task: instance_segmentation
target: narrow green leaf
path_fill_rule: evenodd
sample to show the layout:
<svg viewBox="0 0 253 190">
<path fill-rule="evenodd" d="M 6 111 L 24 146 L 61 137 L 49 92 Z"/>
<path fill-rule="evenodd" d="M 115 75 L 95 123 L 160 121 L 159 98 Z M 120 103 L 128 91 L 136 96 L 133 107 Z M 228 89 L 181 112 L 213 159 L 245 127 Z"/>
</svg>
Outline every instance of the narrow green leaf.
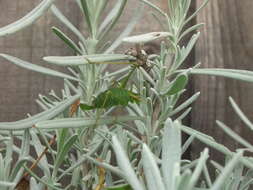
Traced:
<svg viewBox="0 0 253 190">
<path fill-rule="evenodd" d="M 253 170 L 248 170 L 244 176 L 244 177 L 241 181 L 240 186 L 240 190 L 248 190 L 250 186 L 253 182 Z"/>
<path fill-rule="evenodd" d="M 9 177 L 9 173 L 10 174 L 13 163 L 12 164 L 13 158 L 14 149 L 13 151 L 14 139 L 14 135 L 12 131 L 10 131 L 8 135 L 9 140 L 6 143 L 6 151 L 4 160 L 4 164 L 6 168 L 6 175 L 7 173 Z M 1 137 L 1 140 L 3 140 L 3 141 L 0 141 L 1 145 L 3 142 L 5 139 L 5 137 Z"/>
<path fill-rule="evenodd" d="M 151 74 L 147 73 L 143 67 L 139 67 L 139 69 L 143 75 L 145 79 L 146 80 L 154 86 L 156 85 L 154 79 L 149 75 Z"/>
<path fill-rule="evenodd" d="M 176 177 L 180 174 L 176 172 L 175 168 L 177 164 L 180 164 L 182 150 L 181 149 L 181 135 L 180 130 L 181 129 L 176 126 L 180 123 L 173 123 L 171 119 L 169 118 L 168 118 L 165 123 L 165 127 L 164 131 L 162 149 L 162 169 L 163 175 L 165 180 L 164 181 L 168 189 L 175 189 L 176 187 Z"/>
<path fill-rule="evenodd" d="M 166 13 L 163 11 L 157 6 L 149 1 L 145 0 L 139 0 L 141 1 L 149 6 L 155 10 L 162 16 L 167 17 Z"/>
<path fill-rule="evenodd" d="M 23 135 L 21 147 L 20 154 L 19 156 L 22 158 L 23 157 L 27 157 L 29 155 L 30 147 L 30 134 L 29 129 L 25 129 L 24 131 L 24 135 Z"/>
<path fill-rule="evenodd" d="M 107 162 L 101 162 L 89 156 L 85 155 L 85 156 L 87 159 L 88 160 L 96 165 L 101 167 L 113 173 L 119 177 L 124 178 L 124 173 L 120 171 L 118 167 L 110 166 L 112 165 L 105 163 Z"/>
<path fill-rule="evenodd" d="M 43 178 L 41 178 L 38 176 L 28 168 L 25 166 L 22 167 L 34 178 L 42 184 L 44 184 L 47 188 L 47 185 L 50 189 L 55 190 L 63 190 L 59 188 L 55 186 L 56 185 L 51 183 L 53 182 L 48 182 L 43 180 Z"/>
<path fill-rule="evenodd" d="M 10 174 L 5 172 L 7 172 L 6 168 L 7 169 L 5 165 L 5 161 L 2 154 L 0 154 L 0 169 L 1 167 L 0 174 L 0 180 L 6 181 L 8 178 L 5 177 L 8 175 Z"/>
<path fill-rule="evenodd" d="M 99 125 L 104 125 L 115 124 L 115 123 L 131 121 L 137 120 L 141 120 L 144 118 L 132 116 L 119 116 L 117 117 L 102 117 L 98 119 L 82 118 L 68 118 L 64 119 L 44 120 L 36 124 L 36 127 L 43 129 L 55 129 L 68 128 L 72 128 L 89 127 L 96 124 Z"/>
<path fill-rule="evenodd" d="M 169 117 L 172 116 L 181 111 L 190 105 L 199 97 L 200 93 L 201 92 L 198 92 L 196 93 L 191 97 L 176 108 L 169 114 Z"/>
<path fill-rule="evenodd" d="M 179 41 L 188 34 L 198 29 L 203 26 L 204 26 L 204 23 L 201 23 L 194 25 L 190 27 L 181 34 L 179 40 L 177 41 Z"/>
<path fill-rule="evenodd" d="M 194 140 L 195 139 L 195 135 L 193 134 L 192 136 L 191 134 L 189 138 L 188 136 L 188 138 L 184 143 L 182 149 L 182 154 L 184 154 L 184 153 L 190 146 Z"/>
<path fill-rule="evenodd" d="M 182 4 L 182 11 L 184 14 L 183 15 L 184 20 L 188 14 L 191 4 L 191 0 L 184 0 Z"/>
<path fill-rule="evenodd" d="M 105 28 L 100 30 L 98 39 L 102 40 L 112 29 L 116 24 L 118 20 L 122 14 L 127 2 L 127 0 L 119 0 L 121 3 L 118 9 L 114 11 L 116 12 L 115 13 L 112 18 L 108 24 Z"/>
<path fill-rule="evenodd" d="M 72 173 L 71 179 L 71 183 L 70 183 L 72 187 L 77 188 L 78 188 L 79 182 L 80 181 L 82 168 L 80 167 L 78 167 L 74 169 Z"/>
<path fill-rule="evenodd" d="M 209 157 L 208 152 L 209 152 L 207 148 L 202 152 L 202 153 L 198 161 L 196 168 L 195 168 L 188 185 L 186 186 L 190 189 L 192 189 L 198 181 L 198 180 L 203 169 L 205 167 L 206 161 L 208 158 Z"/>
<path fill-rule="evenodd" d="M 135 173 L 127 156 L 127 155 L 124 150 L 122 146 L 116 136 L 112 136 L 113 148 L 116 155 L 117 162 L 120 168 L 123 172 L 125 176 L 125 180 L 129 183 L 134 190 L 144 190 L 143 186 L 142 185 L 138 179 L 138 178 Z"/>
<path fill-rule="evenodd" d="M 186 188 L 187 186 L 188 185 L 191 178 L 192 174 L 190 170 L 186 170 L 180 177 L 179 179 L 180 181 L 179 180 L 178 190 L 185 190 L 185 186 Z"/>
<path fill-rule="evenodd" d="M 32 24 L 33 23 L 43 15 L 48 9 L 52 4 L 55 1 L 53 0 L 43 0 L 41 3 L 30 12 L 22 18 L 16 21 L 15 22 L 1 28 L 0 29 L 0 36 L 3 36 L 11 34 L 16 32 Z"/>
<path fill-rule="evenodd" d="M 25 163 L 30 161 L 31 159 L 28 157 L 23 157 L 25 158 L 20 158 L 15 164 L 13 168 L 12 172 L 10 176 L 10 180 L 11 180 L 13 181 L 16 177 Z"/>
<path fill-rule="evenodd" d="M 73 56 L 51 56 L 45 57 L 42 59 L 49 63 L 56 64 L 62 66 L 75 66 L 92 63 L 101 64 L 129 64 L 133 63 L 136 59 L 133 57 L 128 55 L 120 54 L 93 54 L 93 55 Z"/>
<path fill-rule="evenodd" d="M 6 54 L 0 54 L 0 56 L 11 62 L 16 65 L 27 69 L 30 70 L 44 74 L 53 76 L 63 78 L 64 78 L 71 80 L 78 81 L 80 80 L 72 76 L 54 70 L 30 63 L 17 58 Z"/>
<path fill-rule="evenodd" d="M 134 36 L 127 37 L 123 39 L 123 42 L 133 43 L 135 44 L 139 44 L 151 42 L 155 40 L 163 38 L 166 38 L 173 35 L 168 32 L 150 32 L 152 33 L 148 33 Z"/>
<path fill-rule="evenodd" d="M 183 25 L 185 25 L 197 15 L 207 4 L 209 0 L 204 0 L 204 2 L 199 6 L 201 7 L 197 8 L 195 12 L 190 16 L 186 19 Z"/>
<path fill-rule="evenodd" d="M 144 10 L 144 7 L 142 3 L 135 11 L 133 15 L 129 21 L 126 27 L 125 28 L 120 34 L 114 41 L 110 46 L 108 49 L 106 49 L 104 53 L 110 53 L 112 52 L 122 43 L 123 39 L 131 33 L 135 27 L 135 26 L 139 20 L 140 20 Z"/>
<path fill-rule="evenodd" d="M 196 136 L 195 137 L 195 138 L 211 147 L 226 155 L 230 155 L 233 153 L 230 150 L 223 145 L 218 143 L 211 137 L 195 130 L 189 127 L 188 127 L 181 125 L 180 127 L 182 131 L 183 131 L 187 134 Z"/>
<path fill-rule="evenodd" d="M 227 134 L 236 141 L 247 148 L 249 148 L 252 152 L 253 150 L 253 145 L 252 145 L 248 142 L 233 131 L 227 126 L 223 123 L 217 120 L 216 122 L 219 127 Z"/>
<path fill-rule="evenodd" d="M 63 145 L 61 150 L 58 150 L 58 152 L 54 166 L 54 170 L 52 175 L 55 176 L 57 174 L 58 170 L 58 169 L 64 160 L 66 156 L 70 149 L 71 149 L 78 138 L 78 136 L 79 135 L 75 134 L 69 138 L 64 144 L 65 145 Z"/>
<path fill-rule="evenodd" d="M 0 130 L 23 130 L 29 128 L 30 128 L 37 123 L 41 121 L 42 121 L 54 118 L 56 116 L 61 113 L 78 99 L 80 98 L 80 94 L 79 94 L 63 101 L 54 107 L 45 111 L 30 117 L 29 118 L 13 122 L 0 122 Z"/>
<path fill-rule="evenodd" d="M 67 174 L 73 171 L 73 170 L 81 165 L 86 161 L 88 156 L 92 156 L 94 154 L 99 150 L 102 145 L 104 141 L 104 139 L 100 139 L 87 153 L 74 163 L 73 164 L 72 166 L 62 172 L 62 174 L 57 178 L 57 182 L 58 181 L 63 177 L 67 175 L 69 175 Z"/>
<path fill-rule="evenodd" d="M 99 1 L 95 2 L 96 6 L 96 13 L 94 17 L 94 22 L 96 26 L 97 26 L 100 20 L 100 18 L 103 12 L 106 8 L 107 4 L 108 5 L 107 1 L 103 1 L 97 0 Z"/>
<path fill-rule="evenodd" d="M 61 129 L 57 131 L 57 138 L 56 136 L 57 142 L 57 150 L 61 150 L 64 144 L 64 143 L 68 137 L 69 135 L 69 129 L 67 128 L 63 128 L 65 129 Z"/>
<path fill-rule="evenodd" d="M 2 181 L 0 181 L 0 187 L 3 187 L 5 190 L 5 187 L 10 187 L 11 188 L 15 186 L 16 184 L 12 182 Z"/>
<path fill-rule="evenodd" d="M 101 24 L 99 28 L 99 34 L 107 28 L 112 21 L 114 17 L 116 17 L 117 14 L 121 6 L 122 2 L 122 0 L 118 0 L 117 3 L 115 3 L 113 7 L 107 15 Z"/>
<path fill-rule="evenodd" d="M 204 172 L 205 179 L 208 187 L 210 188 L 212 186 L 212 182 L 211 177 L 208 170 L 209 169 L 206 164 L 205 164 L 203 172 Z M 239 177 L 238 179 L 240 180 Z"/>
<path fill-rule="evenodd" d="M 45 148 L 44 145 L 43 147 L 40 141 L 38 136 L 32 131 L 31 132 L 31 142 L 34 147 L 34 148 L 38 157 L 43 152 Z M 48 166 L 47 156 L 43 156 L 40 161 L 40 164 L 45 176 L 50 177 L 51 175 L 50 170 Z"/>
<path fill-rule="evenodd" d="M 253 130 L 253 124 L 241 110 L 237 104 L 235 102 L 232 97 L 229 97 L 229 100 L 233 108 L 242 121 L 252 130 Z"/>
<path fill-rule="evenodd" d="M 124 185 L 120 185 L 109 187 L 104 188 L 107 190 L 132 190 L 131 186 L 129 184 L 125 184 Z"/>
<path fill-rule="evenodd" d="M 148 189 L 149 190 L 155 190 L 153 189 L 165 190 L 165 187 L 161 176 L 160 171 L 154 158 L 152 153 L 147 146 L 148 145 L 143 144 L 142 158 L 144 170 L 144 175 L 145 173 Z"/>
<path fill-rule="evenodd" d="M 184 89 L 188 82 L 188 78 L 186 74 L 181 74 L 177 76 L 176 79 L 174 79 L 171 83 L 170 87 L 165 93 L 165 94 L 172 95 L 177 93 L 183 90 Z"/>
<path fill-rule="evenodd" d="M 248 82 L 253 82 L 253 72 L 251 71 L 243 70 L 225 69 L 215 69 L 209 68 L 211 69 L 206 69 L 202 68 L 204 69 L 194 69 L 190 70 L 189 74 L 196 74 L 209 75 L 225 77 L 229 78 L 234 79 L 240 80 Z M 184 71 L 186 70 L 180 70 L 180 72 Z"/>
<path fill-rule="evenodd" d="M 180 115 L 176 118 L 176 120 L 181 121 L 191 112 L 192 108 L 190 107 L 188 108 Z"/>
<path fill-rule="evenodd" d="M 52 27 L 52 31 L 65 43 L 73 50 L 74 50 L 74 52 L 81 55 L 83 54 L 79 47 L 65 34 L 59 29 L 56 27 Z"/>
<path fill-rule="evenodd" d="M 51 10 L 56 17 L 66 26 L 78 37 L 81 42 L 85 42 L 85 39 L 81 32 L 66 18 L 58 8 L 54 5 L 52 5 L 51 8 Z"/>
<path fill-rule="evenodd" d="M 156 22 L 158 23 L 162 31 L 166 31 L 167 29 L 167 24 L 166 26 L 167 23 L 163 21 L 165 20 L 162 20 L 160 16 L 154 12 L 151 12 L 151 14 Z"/>
<path fill-rule="evenodd" d="M 253 178 L 252 178 L 247 181 L 245 182 L 244 180 L 240 185 L 240 189 L 243 190 L 247 190 L 252 186 L 253 182 Z"/>
<path fill-rule="evenodd" d="M 221 173 L 214 183 L 214 185 L 209 189 L 212 190 L 220 190 L 222 186 L 223 186 L 225 181 L 234 168 L 238 163 L 242 157 L 243 153 L 244 152 L 240 151 L 233 156 L 233 157 L 225 167 L 222 171 Z"/>
<path fill-rule="evenodd" d="M 88 29 L 90 30 L 91 34 L 93 33 L 93 29 L 91 17 L 92 12 L 91 14 L 87 1 L 88 0 L 80 0 L 84 15 L 85 15 L 85 19 L 87 23 Z"/>
<path fill-rule="evenodd" d="M 218 143 L 211 137 L 195 130 L 191 128 L 181 125 L 180 127 L 182 131 L 183 131 L 187 134 L 191 135 L 195 135 L 196 139 L 197 139 L 203 143 L 222 153 L 227 156 L 233 156 L 234 154 L 234 152 L 230 151 L 228 148 L 223 145 Z M 252 160 L 245 157 L 242 157 L 240 161 L 246 166 L 252 169 L 253 169 L 253 167 Z"/>
<path fill-rule="evenodd" d="M 194 34 L 188 43 L 186 47 L 182 47 L 180 50 L 180 56 L 178 56 L 176 60 L 174 61 L 176 61 L 176 65 L 175 69 L 179 68 L 181 65 L 185 60 L 188 56 L 196 43 L 200 35 L 200 32 L 199 32 L 195 34 Z"/>
</svg>

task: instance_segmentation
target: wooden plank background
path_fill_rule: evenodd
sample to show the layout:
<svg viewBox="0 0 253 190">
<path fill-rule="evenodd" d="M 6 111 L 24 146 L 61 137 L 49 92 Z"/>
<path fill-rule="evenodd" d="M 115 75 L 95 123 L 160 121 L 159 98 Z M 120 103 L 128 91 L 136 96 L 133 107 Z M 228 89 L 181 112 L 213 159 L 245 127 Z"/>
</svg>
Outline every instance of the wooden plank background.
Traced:
<svg viewBox="0 0 253 190">
<path fill-rule="evenodd" d="M 39 110 L 34 100 L 37 98 L 39 93 L 48 93 L 50 89 L 57 89 L 59 90 L 62 85 L 62 80 L 48 76 L 29 71 L 9 63 L 3 59 L 0 59 L 1 64 L 0 75 L 0 87 L 1 91 L 0 100 L 1 107 L 0 108 L 0 121 L 11 121 L 25 117 L 27 113 L 37 113 Z M 37 21 L 34 25 L 12 35 L 6 37 L 0 38 L 0 52 L 7 53 L 39 65 L 46 65 L 42 61 L 43 56 L 52 54 L 52 52 L 56 55 L 66 55 L 70 52 L 64 45 L 49 29 L 54 25 L 61 26 L 56 18 L 50 12 Z M 39 0 L 14 0 L 12 1 L 0 0 L 0 26 L 3 26 L 14 21 L 19 18 L 20 18 L 26 14 L 40 2 Z M 76 11 L 77 7 L 74 1 L 64 1 L 64 3 L 59 3 L 59 8 L 65 12 L 73 23 L 78 26 L 80 23 L 80 14 Z M 61 27 L 65 33 L 69 33 L 65 27 Z"/>
<path fill-rule="evenodd" d="M 202 62 L 202 67 L 209 67 L 232 68 L 253 70 L 252 59 L 253 51 L 253 15 L 251 9 L 253 6 L 253 0 L 212 0 L 204 10 L 197 16 L 196 21 L 207 23 L 202 30 L 201 36 L 191 58 L 186 63 L 191 65 L 198 62 Z M 203 76 L 199 77 L 192 77 L 189 92 L 201 91 L 201 96 L 195 104 L 193 111 L 185 123 L 197 129 L 213 136 L 220 142 L 225 144 L 232 148 L 238 147 L 235 141 L 230 139 L 219 130 L 215 124 L 215 119 L 218 119 L 228 124 L 232 129 L 248 139 L 253 143 L 249 130 L 247 130 L 233 112 L 228 102 L 228 96 L 232 96 L 252 120 L 253 119 L 252 112 L 253 111 L 251 98 L 253 89 L 253 84 L 246 83 L 220 78 Z M 62 80 L 32 72 L 26 70 L 15 66 L 0 58 L 0 106 L 0 121 L 11 121 L 24 118 L 28 112 L 33 114 L 39 111 L 38 107 L 34 101 L 39 93 L 43 94 L 48 93 L 50 89 L 56 89 L 59 91 L 62 85 Z M 47 55 L 68 55 L 71 53 L 58 38 L 51 33 L 50 28 L 55 25 L 59 27 L 68 34 L 72 34 L 49 12 L 32 26 L 26 29 L 8 37 L 0 38 L 0 52 L 10 54 L 39 65 L 45 65 L 40 58 Z M 12 22 L 24 15 L 39 3 L 39 0 L 0 0 L 0 27 Z M 85 28 L 81 13 L 74 1 L 57 2 L 57 5 L 62 11 L 73 23 L 85 33 Z M 149 10 L 145 10 L 145 14 L 139 25 L 135 28 L 135 33 L 138 33 L 159 30 L 159 26 L 154 22 Z M 120 31 L 124 26 L 132 15 L 135 4 L 135 0 L 130 0 L 128 7 L 120 23 L 115 30 Z M 197 156 L 202 148 L 199 143 L 195 143 L 192 149 L 193 157 Z M 158 3 L 161 8 L 166 9 L 166 0 L 154 1 L 153 2 Z M 199 6 L 203 0 L 193 0 L 193 6 Z M 218 153 L 212 152 L 213 156 L 222 159 Z M 53 67 L 49 67 L 60 69 L 59 67 Z"/>
<path fill-rule="evenodd" d="M 201 36 L 195 49 L 195 62 L 202 62 L 202 67 L 209 68 L 221 68 L 240 69 L 253 70 L 253 66 L 252 62 L 253 58 L 253 13 L 250 11 L 253 6 L 253 0 L 211 0 L 205 9 L 197 16 L 197 22 L 202 22 L 206 23 L 202 31 Z M 194 107 L 191 117 L 191 122 L 193 127 L 214 137 L 219 142 L 224 144 L 232 149 L 241 146 L 222 132 L 215 124 L 216 119 L 223 121 L 236 132 L 252 143 L 253 143 L 252 132 L 241 122 L 233 111 L 228 100 L 228 96 L 233 97 L 250 119 L 253 120 L 253 109 L 252 105 L 253 83 L 240 82 L 235 80 L 221 78 L 201 76 L 193 78 L 194 91 L 200 91 L 201 95 Z M 198 142 L 193 147 L 194 157 L 198 156 L 199 152 L 202 148 Z M 223 158 L 218 152 L 211 152 L 212 156 L 219 160 L 223 160 Z M 201 4 L 202 0 L 196 0 L 197 7 Z"/>
</svg>

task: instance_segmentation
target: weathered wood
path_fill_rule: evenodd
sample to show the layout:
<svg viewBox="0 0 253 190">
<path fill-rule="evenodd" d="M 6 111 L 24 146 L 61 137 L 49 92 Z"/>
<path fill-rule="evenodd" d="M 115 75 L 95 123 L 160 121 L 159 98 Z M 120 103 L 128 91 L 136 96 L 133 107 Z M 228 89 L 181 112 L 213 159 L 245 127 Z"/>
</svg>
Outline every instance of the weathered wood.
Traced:
<svg viewBox="0 0 253 190">
<path fill-rule="evenodd" d="M 0 121 L 10 121 L 20 119 L 26 117 L 26 113 L 31 113 L 33 114 L 39 111 L 38 107 L 35 102 L 35 100 L 38 96 L 39 93 L 46 94 L 52 89 L 55 89 L 59 91 L 62 85 L 62 81 L 63 80 L 29 71 L 9 63 L 5 60 L 1 58 L 0 61 L 1 66 L 0 73 L 0 90 L 1 88 L 0 101 L 1 106 L 0 109 Z M 41 18 L 33 25 L 21 31 L 6 37 L 0 38 L 0 53 L 7 53 L 36 64 L 45 65 L 42 60 L 42 57 L 48 55 L 67 55 L 72 53 L 51 31 L 51 27 L 55 25 L 60 27 L 65 33 L 70 33 L 54 16 L 50 11 L 46 15 Z M 4 26 L 20 18 L 26 14 L 40 2 L 39 0 L 15 0 L 11 1 L 0 1 L 0 27 Z M 57 3 L 58 6 L 73 23 L 78 26 L 80 22 L 80 13 L 77 6 L 74 1 L 64 1 L 64 3 Z M 53 66 L 48 67 L 62 69 Z"/>
<path fill-rule="evenodd" d="M 202 67 L 209 68 L 228 68 L 253 70 L 252 59 L 253 53 L 253 39 L 252 35 L 253 29 L 253 22 L 252 24 L 253 15 L 250 10 L 253 8 L 253 2 L 249 0 L 238 1 L 234 0 L 212 0 L 202 12 L 197 16 L 197 22 L 202 22 L 206 23 L 202 31 L 201 36 L 196 47 L 196 62 L 202 62 Z M 253 85 L 228 79 L 203 76 L 193 77 L 195 91 L 200 91 L 201 95 L 195 104 L 193 112 L 191 116 L 191 121 L 193 127 L 214 137 L 219 142 L 226 145 L 233 150 L 240 145 L 226 135 L 219 129 L 215 123 L 216 119 L 224 122 L 236 132 L 240 134 L 248 140 L 252 142 L 252 133 L 245 127 L 232 110 L 228 100 L 228 96 L 232 96 L 250 118 L 253 119 L 252 110 L 253 112 L 251 97 L 253 90 Z M 194 158 L 198 156 L 203 147 L 199 143 L 195 143 L 193 147 L 193 152 Z M 213 159 L 223 161 L 223 156 L 216 152 L 212 152 Z M 197 7 L 201 5 L 202 0 L 197 0 Z"/>
</svg>

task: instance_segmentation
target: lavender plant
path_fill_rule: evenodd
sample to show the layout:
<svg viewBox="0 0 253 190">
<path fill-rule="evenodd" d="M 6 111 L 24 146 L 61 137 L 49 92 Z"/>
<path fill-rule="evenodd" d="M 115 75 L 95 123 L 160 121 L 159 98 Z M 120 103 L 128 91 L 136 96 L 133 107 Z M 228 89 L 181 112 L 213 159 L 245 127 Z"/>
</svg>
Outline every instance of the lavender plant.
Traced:
<svg viewBox="0 0 253 190">
<path fill-rule="evenodd" d="M 87 24 L 86 36 L 74 26 L 61 12 L 54 4 L 54 0 L 44 0 L 32 11 L 24 17 L 14 23 L 0 29 L 0 36 L 11 34 L 33 23 L 50 8 L 56 17 L 78 37 L 78 43 L 74 41 L 57 27 L 52 27 L 52 32 L 65 42 L 68 47 L 74 52 L 74 56 L 47 56 L 42 59 L 48 63 L 68 68 L 71 74 L 64 73 L 30 63 L 7 54 L 0 54 L 0 56 L 17 65 L 36 72 L 62 78 L 64 83 L 61 96 L 52 91 L 46 96 L 40 94 L 36 102 L 44 110 L 40 113 L 22 120 L 13 122 L 0 122 L 1 142 L 6 145 L 0 155 L 0 183 L 1 189 L 11 190 L 17 188 L 42 190 L 47 189 L 94 189 L 98 190 L 107 189 L 132 189 L 136 190 L 171 189 L 175 190 L 190 189 L 248 189 L 252 183 L 251 177 L 252 159 L 244 156 L 241 149 L 236 153 L 217 143 L 213 138 L 185 126 L 180 122 L 191 110 L 191 105 L 198 97 L 200 93 L 193 94 L 188 100 L 178 105 L 178 100 L 184 92 L 191 74 L 203 74 L 221 76 L 245 81 L 252 82 L 253 76 L 251 71 L 221 69 L 203 69 L 197 65 L 192 68 L 180 69 L 183 63 L 196 43 L 200 33 L 194 34 L 185 47 L 180 45 L 181 40 L 186 36 L 199 29 L 204 24 L 197 24 L 188 28 L 186 26 L 206 4 L 207 0 L 191 16 L 187 14 L 192 0 L 168 0 L 168 14 L 147 0 L 138 1 L 138 7 L 126 27 L 119 36 L 114 39 L 108 39 L 110 33 L 118 22 L 128 0 L 118 0 L 108 14 L 103 13 L 108 2 L 104 0 L 76 0 Z M 225 154 L 228 162 L 224 168 L 216 163 L 212 162 L 220 173 L 215 180 L 211 179 L 206 163 L 208 158 L 208 149 L 204 150 L 199 159 L 191 161 L 181 159 L 182 155 L 195 138 Z M 127 37 L 131 32 L 141 16 L 144 5 L 152 7 L 156 19 L 161 25 L 162 31 Z M 149 55 L 143 50 L 143 46 L 147 43 L 158 39 L 162 40 L 160 53 Z M 216 122 L 222 129 L 250 150 L 253 146 L 232 132 L 222 122 Z M 132 44 L 134 48 L 123 54 L 117 54 L 113 53 L 122 42 Z M 122 69 L 112 72 L 105 70 L 109 64 L 119 64 L 126 65 Z M 253 126 L 231 99 L 232 104 L 239 115 L 245 123 L 252 127 Z M 182 146 L 181 141 L 181 130 L 191 136 Z M 119 107 L 127 112 L 121 115 L 112 115 Z M 13 144 L 14 138 L 23 141 L 20 147 Z M 31 148 L 35 148 L 37 156 L 32 156 L 29 152 Z M 13 163 L 12 159 L 14 154 L 18 154 L 18 161 Z M 244 167 L 249 168 L 248 174 L 243 173 Z M 35 167 L 40 170 L 42 174 L 34 172 Z M 113 167 L 115 157 L 118 165 Z M 67 177 L 68 183 L 63 183 Z"/>
</svg>

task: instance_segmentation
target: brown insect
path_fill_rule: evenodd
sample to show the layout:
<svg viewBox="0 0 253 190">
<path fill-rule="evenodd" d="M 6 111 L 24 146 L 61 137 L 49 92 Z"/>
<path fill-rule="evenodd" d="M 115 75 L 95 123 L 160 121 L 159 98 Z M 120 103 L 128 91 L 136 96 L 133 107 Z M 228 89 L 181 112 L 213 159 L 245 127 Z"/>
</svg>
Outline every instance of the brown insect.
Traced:
<svg viewBox="0 0 253 190">
<path fill-rule="evenodd" d="M 18 184 L 17 185 L 15 189 L 18 190 L 30 190 L 30 185 L 29 181 L 26 177 L 22 177 Z"/>
<path fill-rule="evenodd" d="M 69 115 L 71 118 L 74 114 L 75 112 L 76 114 L 76 110 L 77 111 L 80 104 L 80 99 L 78 100 L 74 103 L 72 104 L 70 108 Z"/>
<path fill-rule="evenodd" d="M 99 183 L 96 187 L 95 190 L 102 190 L 104 188 L 105 178 L 106 173 L 105 169 L 99 166 L 98 168 L 99 178 Z M 96 159 L 100 162 L 103 162 L 103 160 L 99 158 Z"/>
<path fill-rule="evenodd" d="M 137 44 L 136 44 L 135 48 L 131 48 L 125 52 L 126 55 L 130 55 L 136 58 L 136 62 L 138 66 L 142 67 L 145 71 L 149 72 L 151 68 L 151 66 L 148 62 L 148 55 L 145 51 L 145 50 L 142 49 L 141 45 Z"/>
</svg>

